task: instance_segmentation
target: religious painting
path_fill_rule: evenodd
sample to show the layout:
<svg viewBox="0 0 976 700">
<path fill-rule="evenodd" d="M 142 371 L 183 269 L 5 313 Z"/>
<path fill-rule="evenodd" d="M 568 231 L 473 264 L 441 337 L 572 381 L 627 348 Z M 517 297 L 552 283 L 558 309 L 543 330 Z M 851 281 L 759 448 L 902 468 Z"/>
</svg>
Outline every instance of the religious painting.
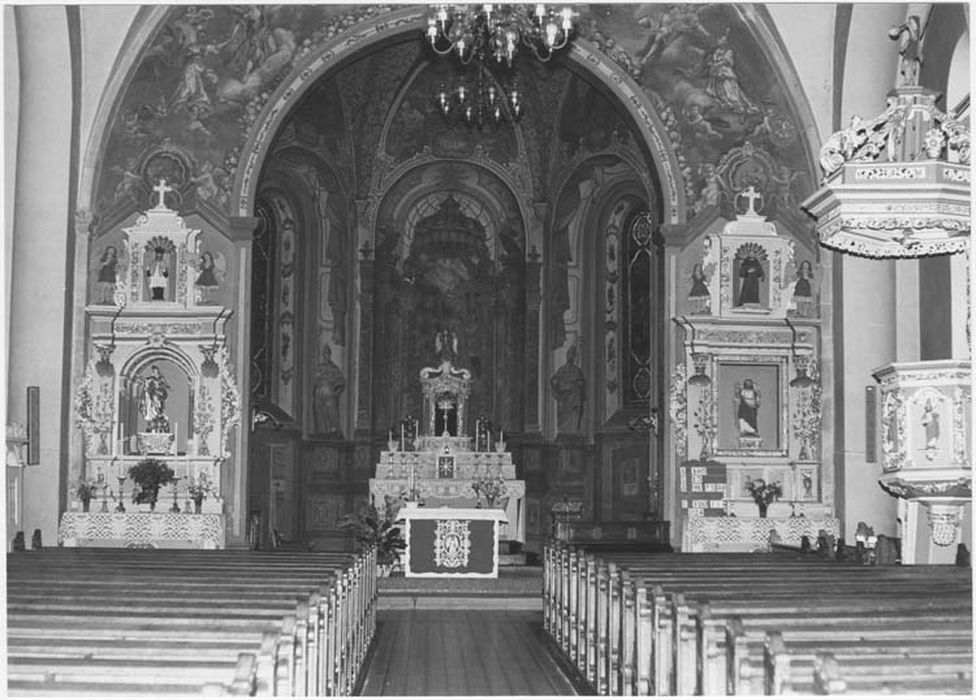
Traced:
<svg viewBox="0 0 976 700">
<path fill-rule="evenodd" d="M 785 374 L 784 362 L 734 362 L 718 361 L 717 389 L 714 395 L 714 409 L 717 415 L 718 435 L 718 454 L 785 454 L 786 447 L 784 407 L 788 405 L 781 382 Z"/>
<path fill-rule="evenodd" d="M 803 259 L 795 266 L 794 279 L 788 281 L 791 298 L 791 315 L 807 318 L 816 317 L 819 293 L 819 284 L 820 272 L 819 265 L 809 259 Z"/>
<path fill-rule="evenodd" d="M 754 243 L 746 243 L 737 250 L 734 257 L 732 270 L 733 306 L 734 310 L 757 310 L 769 308 L 769 288 L 770 276 L 768 254 L 762 246 Z"/>
<path fill-rule="evenodd" d="M 196 275 L 194 279 L 194 284 L 196 291 L 195 301 L 199 304 L 215 304 L 214 296 L 226 275 L 226 259 L 220 251 L 202 250 L 195 266 Z"/>
<path fill-rule="evenodd" d="M 94 280 L 91 298 L 93 304 L 114 305 L 117 282 L 125 279 L 126 271 L 126 256 L 119 241 L 114 240 L 92 250 L 93 254 L 90 279 Z"/>
</svg>

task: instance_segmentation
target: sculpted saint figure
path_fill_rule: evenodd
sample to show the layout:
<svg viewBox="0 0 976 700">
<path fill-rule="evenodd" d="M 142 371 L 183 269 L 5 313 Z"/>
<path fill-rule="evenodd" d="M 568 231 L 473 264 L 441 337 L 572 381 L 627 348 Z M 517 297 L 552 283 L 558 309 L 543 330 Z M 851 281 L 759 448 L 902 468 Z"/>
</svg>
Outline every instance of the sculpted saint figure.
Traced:
<svg viewBox="0 0 976 700">
<path fill-rule="evenodd" d="M 346 381 L 340 369 L 332 360 L 332 352 L 330 347 L 327 343 L 323 348 L 321 361 L 316 372 L 313 393 L 313 416 L 315 433 L 342 433 L 339 408 L 340 397 L 346 386 Z"/>
<path fill-rule="evenodd" d="M 557 406 L 557 434 L 574 434 L 579 432 L 585 399 L 585 378 L 581 369 L 575 364 L 577 352 L 575 344 L 568 349 L 565 363 L 551 377 L 550 383 Z"/>
</svg>

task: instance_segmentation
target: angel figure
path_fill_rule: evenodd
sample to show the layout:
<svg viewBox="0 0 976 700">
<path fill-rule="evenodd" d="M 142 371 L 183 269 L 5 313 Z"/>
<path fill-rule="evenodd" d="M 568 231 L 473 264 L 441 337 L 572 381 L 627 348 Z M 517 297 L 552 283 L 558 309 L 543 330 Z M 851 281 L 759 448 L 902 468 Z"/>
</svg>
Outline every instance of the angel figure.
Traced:
<svg viewBox="0 0 976 700">
<path fill-rule="evenodd" d="M 901 86 L 917 86 L 920 66 L 922 62 L 920 51 L 920 45 L 923 33 L 920 26 L 920 18 L 916 15 L 910 15 L 903 24 L 891 28 L 888 33 L 890 39 L 899 41 L 899 72 L 902 77 Z"/>
<path fill-rule="evenodd" d="M 771 174 L 771 178 L 774 184 L 773 198 L 784 211 L 795 208 L 795 202 L 792 191 L 794 181 L 801 177 L 802 173 L 798 171 L 792 171 L 787 165 L 780 165 L 776 174 Z"/>
<path fill-rule="evenodd" d="M 224 277 L 225 267 L 225 259 L 219 253 L 215 256 L 211 251 L 203 251 L 200 256 L 197 266 L 197 277 L 194 283 L 197 290 L 197 303 L 212 303 L 213 294 L 219 287 Z"/>
</svg>

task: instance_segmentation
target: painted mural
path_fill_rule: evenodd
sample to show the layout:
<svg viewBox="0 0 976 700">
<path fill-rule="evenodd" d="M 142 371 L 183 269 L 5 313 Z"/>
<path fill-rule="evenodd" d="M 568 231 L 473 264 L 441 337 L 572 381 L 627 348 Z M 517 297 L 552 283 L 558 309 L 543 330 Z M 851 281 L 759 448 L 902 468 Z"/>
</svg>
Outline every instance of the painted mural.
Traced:
<svg viewBox="0 0 976 700">
<path fill-rule="evenodd" d="M 175 8 L 144 54 L 120 102 L 111 127 L 95 205 L 100 212 L 145 203 L 149 188 L 162 169 L 179 194 L 193 188 L 197 197 L 226 212 L 242 145 L 271 93 L 299 61 L 342 32 L 392 9 L 381 5 L 288 5 L 280 6 L 189 6 Z M 692 215 L 710 205 L 732 208 L 731 196 L 743 183 L 755 185 L 767 194 L 766 215 L 794 207 L 812 187 L 795 116 L 768 63 L 731 5 L 581 4 L 580 35 L 594 44 L 644 89 L 667 128 L 684 175 Z M 353 144 L 373 144 L 405 76 L 418 58 L 426 58 L 419 32 L 416 41 L 386 48 L 382 53 L 397 52 L 396 61 L 357 61 L 337 74 L 338 89 L 352 112 L 364 118 L 354 120 Z M 452 158 L 472 149 L 469 131 L 431 126 L 433 114 L 428 95 L 450 69 L 448 63 L 434 61 L 402 98 L 385 149 L 397 160 L 428 146 Z M 583 114 L 590 126 L 561 128 L 565 144 L 581 138 L 591 150 L 614 135 L 616 127 L 601 117 L 606 105 L 588 94 L 564 95 L 565 73 L 548 64 L 532 64 L 520 71 L 529 121 L 533 112 L 552 114 L 560 103 L 567 114 Z M 547 188 L 553 125 L 537 121 L 523 130 L 535 185 Z M 723 156 L 747 146 L 769 162 L 735 178 Z M 373 149 L 346 144 L 346 156 L 353 157 L 357 190 L 368 186 Z M 502 129 L 477 139 L 494 157 L 512 154 L 512 130 Z M 176 149 L 189 154 L 190 168 L 178 167 L 170 160 L 147 157 L 153 151 Z"/>
<path fill-rule="evenodd" d="M 673 143 L 686 180 L 686 193 L 696 212 L 710 205 L 732 208 L 731 194 L 752 183 L 768 195 L 766 215 L 794 207 L 814 187 L 807 174 L 799 128 L 782 89 L 754 40 L 748 34 L 731 5 L 635 4 L 589 6 L 581 20 L 581 32 L 638 82 L 659 109 Z M 753 170 L 733 181 L 722 161 L 724 154 L 747 145 L 770 156 L 771 166 Z"/>
<path fill-rule="evenodd" d="M 193 171 L 168 181 L 181 190 L 195 185 L 198 196 L 227 211 L 232 183 L 244 137 L 269 96 L 298 59 L 310 53 L 317 46 L 364 19 L 389 10 L 387 5 L 283 5 L 271 6 L 249 5 L 177 7 L 148 46 L 122 99 L 112 124 L 106 148 L 107 157 L 97 196 L 97 206 L 104 211 L 130 199 L 141 205 L 152 178 L 145 170 L 147 148 L 175 145 L 193 154 Z"/>
</svg>

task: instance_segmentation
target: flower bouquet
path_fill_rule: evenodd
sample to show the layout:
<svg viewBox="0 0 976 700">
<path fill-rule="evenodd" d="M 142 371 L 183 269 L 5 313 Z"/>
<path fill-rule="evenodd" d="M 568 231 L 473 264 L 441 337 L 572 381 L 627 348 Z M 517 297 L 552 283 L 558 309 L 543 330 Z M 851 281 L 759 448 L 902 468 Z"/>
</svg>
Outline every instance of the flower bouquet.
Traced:
<svg viewBox="0 0 976 700">
<path fill-rule="evenodd" d="M 783 495 L 781 483 L 777 482 L 771 482 L 767 484 L 762 478 L 749 481 L 745 487 L 759 508 L 760 517 L 766 517 L 768 506 Z"/>
<path fill-rule="evenodd" d="M 190 480 L 187 488 L 188 492 L 194 503 L 196 513 L 200 513 L 202 508 L 202 504 L 207 496 L 213 496 L 217 495 L 217 490 L 210 481 L 206 473 L 201 473 L 196 480 Z"/>
<path fill-rule="evenodd" d="M 75 489 L 76 496 L 81 500 L 84 512 L 88 512 L 91 500 L 96 496 L 96 492 L 98 488 L 98 483 L 94 480 L 82 477 L 76 482 Z"/>
</svg>

